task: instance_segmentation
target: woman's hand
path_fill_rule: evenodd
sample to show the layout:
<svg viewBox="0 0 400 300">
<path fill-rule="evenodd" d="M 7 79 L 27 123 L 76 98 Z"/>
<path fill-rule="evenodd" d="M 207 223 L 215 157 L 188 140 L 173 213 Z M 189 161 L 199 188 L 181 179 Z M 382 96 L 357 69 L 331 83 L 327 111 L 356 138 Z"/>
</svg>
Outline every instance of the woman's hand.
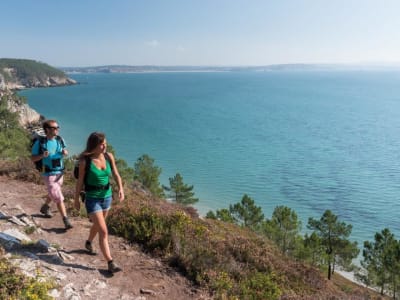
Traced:
<svg viewBox="0 0 400 300">
<path fill-rule="evenodd" d="M 123 189 L 120 189 L 119 192 L 119 200 L 121 203 L 124 199 L 125 198 Z"/>
</svg>

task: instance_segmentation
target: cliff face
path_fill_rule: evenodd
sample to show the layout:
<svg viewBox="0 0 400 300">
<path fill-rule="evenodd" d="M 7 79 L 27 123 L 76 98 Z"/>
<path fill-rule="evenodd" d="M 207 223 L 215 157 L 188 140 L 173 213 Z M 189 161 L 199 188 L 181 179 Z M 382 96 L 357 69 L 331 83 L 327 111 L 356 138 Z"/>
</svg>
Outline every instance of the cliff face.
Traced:
<svg viewBox="0 0 400 300">
<path fill-rule="evenodd" d="M 27 88 L 42 87 L 51 87 L 68 85 L 72 85 L 77 83 L 76 81 L 67 77 L 62 71 L 43 63 L 31 60 L 19 59 L 0 59 L 0 101 L 5 101 L 8 109 L 12 112 L 16 112 L 19 116 L 20 124 L 25 127 L 32 125 L 38 124 L 43 118 L 40 114 L 31 108 L 30 108 L 28 104 L 16 95 L 13 95 L 15 91 Z"/>
<path fill-rule="evenodd" d="M 28 104 L 23 102 L 15 95 L 14 95 L 12 91 L 6 90 L 0 90 L 0 97 L 1 95 L 0 101 L 5 101 L 8 109 L 9 110 L 18 114 L 19 116 L 19 122 L 21 126 L 26 127 L 33 125 L 39 124 L 43 120 L 43 116 L 41 116 L 38 112 L 31 108 Z"/>
<path fill-rule="evenodd" d="M 16 70 L 13 68 L 3 68 L 0 72 L 0 90 L 18 90 L 27 88 L 38 87 L 50 87 L 76 84 L 77 82 L 74 80 L 65 76 L 49 76 L 25 77 L 20 77 L 16 75 Z M 5 74 L 6 76 L 2 75 Z"/>
<path fill-rule="evenodd" d="M 38 124 L 44 118 L 38 112 L 31 108 L 28 104 L 24 103 L 18 103 L 14 101 L 8 101 L 8 107 L 10 111 L 18 113 L 19 117 L 19 121 L 21 125 L 25 127 L 32 124 Z"/>
</svg>

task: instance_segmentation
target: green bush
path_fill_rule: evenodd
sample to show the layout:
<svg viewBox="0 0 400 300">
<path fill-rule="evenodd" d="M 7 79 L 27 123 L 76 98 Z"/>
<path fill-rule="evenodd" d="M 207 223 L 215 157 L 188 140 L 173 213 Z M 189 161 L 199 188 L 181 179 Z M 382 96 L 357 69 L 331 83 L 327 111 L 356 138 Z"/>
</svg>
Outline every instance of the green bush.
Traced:
<svg viewBox="0 0 400 300">
<path fill-rule="evenodd" d="M 243 279 L 240 283 L 238 294 L 239 294 L 241 299 L 267 299 L 271 300 L 278 299 L 281 294 L 281 292 L 276 282 L 276 279 L 273 273 L 269 274 L 257 272 L 251 274 Z"/>
<path fill-rule="evenodd" d="M 221 223 L 211 224 L 200 219 L 191 217 L 177 205 L 174 210 L 159 203 L 144 202 L 134 203 L 127 198 L 126 203 L 114 207 L 109 216 L 108 223 L 111 232 L 123 237 L 129 241 L 141 244 L 146 250 L 163 257 L 195 283 L 210 290 L 218 298 L 223 299 L 243 296 L 247 299 L 275 299 L 280 293 L 277 282 L 271 272 L 267 262 L 263 262 L 255 248 L 264 245 L 248 237 L 244 237 L 241 235 L 249 233 L 243 229 L 243 233 L 233 232 L 233 228 L 239 230 L 239 227 L 230 227 L 235 225 Z M 229 226 L 229 227 L 220 229 L 218 225 Z M 267 294 L 269 298 L 264 298 Z"/>
<path fill-rule="evenodd" d="M 50 281 L 44 281 L 40 278 L 40 274 L 37 274 L 36 278 L 29 278 L 19 273 L 17 268 L 11 265 L 5 258 L 0 258 L 0 299 L 16 299 L 37 300 L 41 300 L 52 299 L 52 297 L 48 296 L 48 291 L 55 286 L 54 282 Z"/>
</svg>

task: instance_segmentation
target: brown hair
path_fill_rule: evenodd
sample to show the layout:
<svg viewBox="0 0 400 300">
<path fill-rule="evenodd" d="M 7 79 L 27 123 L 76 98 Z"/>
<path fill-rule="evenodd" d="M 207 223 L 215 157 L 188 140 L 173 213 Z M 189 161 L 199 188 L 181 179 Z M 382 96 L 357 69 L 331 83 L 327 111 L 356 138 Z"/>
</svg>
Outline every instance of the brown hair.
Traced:
<svg viewBox="0 0 400 300">
<path fill-rule="evenodd" d="M 91 155 L 96 147 L 100 144 L 104 142 L 105 138 L 105 134 L 100 132 L 94 132 L 90 134 L 87 140 L 86 148 L 80 155 L 81 158 Z"/>
<path fill-rule="evenodd" d="M 59 123 L 55 120 L 51 119 L 47 120 L 45 120 L 42 124 L 43 129 L 46 134 L 47 134 L 47 129 L 52 126 L 49 125 L 52 123 Z"/>
</svg>

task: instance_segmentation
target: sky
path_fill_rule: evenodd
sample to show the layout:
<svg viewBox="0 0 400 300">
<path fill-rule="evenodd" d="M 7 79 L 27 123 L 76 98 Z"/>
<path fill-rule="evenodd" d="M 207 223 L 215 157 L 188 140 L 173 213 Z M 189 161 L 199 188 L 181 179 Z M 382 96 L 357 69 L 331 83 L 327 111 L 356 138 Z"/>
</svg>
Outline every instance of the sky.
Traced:
<svg viewBox="0 0 400 300">
<path fill-rule="evenodd" d="M 44 62 L 57 67 L 77 67 L 120 64 L 125 65 L 198 66 L 255 66 L 277 64 L 305 63 L 344 64 L 400 64 L 400 1 L 394 0 L 220 0 L 72 0 L 65 1 L 49 0 L 1 0 L 0 5 L 0 58 L 25 58 Z"/>
</svg>

